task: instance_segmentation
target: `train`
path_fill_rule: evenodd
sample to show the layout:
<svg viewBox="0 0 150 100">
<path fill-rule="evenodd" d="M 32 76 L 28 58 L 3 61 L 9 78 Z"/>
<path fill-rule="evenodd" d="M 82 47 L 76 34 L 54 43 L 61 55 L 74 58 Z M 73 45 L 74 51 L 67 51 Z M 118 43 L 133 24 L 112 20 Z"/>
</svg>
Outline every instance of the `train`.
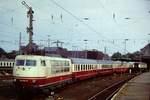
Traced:
<svg viewBox="0 0 150 100">
<path fill-rule="evenodd" d="M 14 59 L 0 59 L 0 74 L 5 75 L 11 74 L 12 72 L 15 61 Z"/>
<path fill-rule="evenodd" d="M 77 58 L 71 58 L 51 57 L 47 56 L 29 55 L 18 55 L 15 59 L 15 64 L 13 68 L 13 72 L 14 82 L 15 85 L 21 87 L 43 88 L 50 86 L 55 86 L 55 85 L 67 83 L 78 80 L 82 80 L 98 76 L 111 74 L 116 73 L 124 73 L 129 71 L 131 67 L 132 68 L 135 67 L 133 63 L 119 61 L 103 60 L 96 60 Z M 147 67 L 147 65 L 143 63 L 141 67 Z"/>
</svg>

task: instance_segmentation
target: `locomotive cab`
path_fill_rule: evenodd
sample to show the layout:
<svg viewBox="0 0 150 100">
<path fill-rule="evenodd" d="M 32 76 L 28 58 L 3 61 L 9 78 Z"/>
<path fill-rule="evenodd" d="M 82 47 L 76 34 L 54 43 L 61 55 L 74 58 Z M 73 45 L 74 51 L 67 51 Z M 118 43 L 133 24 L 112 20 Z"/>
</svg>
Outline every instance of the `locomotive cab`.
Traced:
<svg viewBox="0 0 150 100">
<path fill-rule="evenodd" d="M 41 79 L 45 77 L 46 77 L 46 69 L 45 64 L 46 66 L 45 60 L 40 58 L 39 56 L 38 56 L 22 55 L 20 55 L 16 57 L 15 60 L 15 64 L 13 70 L 14 82 L 16 85 L 25 86 L 32 86 L 34 84 L 36 85 L 39 79 Z"/>
<path fill-rule="evenodd" d="M 41 77 L 45 76 L 45 72 L 41 72 L 40 73 L 39 75 L 39 70 L 42 68 L 42 69 L 41 71 L 43 71 L 43 70 L 45 67 L 44 68 L 45 62 L 45 60 L 41 60 L 41 62 L 39 62 L 37 56 L 36 58 L 34 57 L 29 57 L 31 56 L 26 57 L 22 56 L 17 56 L 15 61 L 15 65 L 13 71 L 13 75 L 16 77 Z M 40 64 L 43 65 L 43 68 L 41 67 L 39 67 Z"/>
</svg>

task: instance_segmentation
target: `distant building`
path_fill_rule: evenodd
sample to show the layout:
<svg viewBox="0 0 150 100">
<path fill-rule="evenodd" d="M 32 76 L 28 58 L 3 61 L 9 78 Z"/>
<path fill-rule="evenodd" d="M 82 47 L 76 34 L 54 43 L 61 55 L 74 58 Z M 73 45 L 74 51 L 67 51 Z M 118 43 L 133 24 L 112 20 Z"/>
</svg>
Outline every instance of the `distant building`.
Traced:
<svg viewBox="0 0 150 100">
<path fill-rule="evenodd" d="M 68 51 L 68 55 L 66 56 L 73 58 L 86 58 L 86 55 L 87 51 Z"/>
<path fill-rule="evenodd" d="M 21 54 L 25 55 L 28 54 L 44 55 L 49 56 L 61 57 L 70 58 L 68 57 L 75 58 L 79 58 L 94 59 L 99 59 L 99 60 L 101 59 L 108 58 L 108 55 L 102 53 L 102 52 L 95 50 L 90 50 L 92 51 L 87 50 L 81 51 L 69 51 L 65 48 L 59 47 L 44 47 L 44 49 L 38 49 L 38 47 L 34 42 L 32 45 L 32 50 L 31 50 L 29 45 L 25 46 L 22 46 L 21 49 Z"/>
<path fill-rule="evenodd" d="M 150 43 L 145 46 L 145 47 L 141 49 L 142 55 L 144 58 L 150 58 Z"/>
<path fill-rule="evenodd" d="M 143 48 L 141 49 L 142 57 L 142 61 L 146 62 L 148 65 L 150 70 L 150 43 L 148 44 Z"/>
<path fill-rule="evenodd" d="M 106 57 L 106 55 L 99 51 L 93 51 L 95 50 L 91 51 L 85 50 L 87 51 L 68 51 L 68 57 L 75 58 L 81 58 L 94 59 L 104 59 L 102 58 Z"/>
<path fill-rule="evenodd" d="M 84 51 L 69 51 L 65 48 L 59 47 L 45 47 L 44 49 L 45 55 L 50 56 L 59 56 L 64 57 L 68 58 L 66 57 L 71 58 L 80 58 L 95 59 L 103 59 L 104 57 L 108 57 L 108 56 L 99 51 L 93 51 L 95 50 L 91 51 L 86 51 L 88 50 Z"/>
<path fill-rule="evenodd" d="M 67 49 L 60 47 L 45 47 L 44 49 L 45 55 L 50 56 L 56 56 L 67 57 L 68 53 Z"/>
</svg>

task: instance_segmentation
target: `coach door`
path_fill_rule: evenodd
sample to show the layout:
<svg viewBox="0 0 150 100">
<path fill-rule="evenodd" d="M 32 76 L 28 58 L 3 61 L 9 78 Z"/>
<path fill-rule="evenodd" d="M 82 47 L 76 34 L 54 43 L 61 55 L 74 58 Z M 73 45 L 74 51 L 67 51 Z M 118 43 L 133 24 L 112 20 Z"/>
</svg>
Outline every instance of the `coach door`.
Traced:
<svg viewBox="0 0 150 100">
<path fill-rule="evenodd" d="M 50 76 L 51 72 L 51 62 L 52 61 L 48 60 L 46 62 L 46 76 Z"/>
<path fill-rule="evenodd" d="M 46 76 L 46 60 L 45 59 L 41 59 L 40 62 L 39 70 L 39 74 L 43 75 L 41 76 Z"/>
</svg>

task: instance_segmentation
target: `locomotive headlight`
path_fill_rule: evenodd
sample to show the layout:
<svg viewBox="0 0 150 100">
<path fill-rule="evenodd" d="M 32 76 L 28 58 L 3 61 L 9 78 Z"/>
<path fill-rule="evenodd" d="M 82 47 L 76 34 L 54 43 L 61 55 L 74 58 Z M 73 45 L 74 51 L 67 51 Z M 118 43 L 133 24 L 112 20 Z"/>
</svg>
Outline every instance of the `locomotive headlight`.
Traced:
<svg viewBox="0 0 150 100">
<path fill-rule="evenodd" d="M 32 83 L 36 83 L 36 80 L 32 80 Z"/>
<path fill-rule="evenodd" d="M 16 79 L 12 80 L 15 82 L 16 82 Z"/>
</svg>

